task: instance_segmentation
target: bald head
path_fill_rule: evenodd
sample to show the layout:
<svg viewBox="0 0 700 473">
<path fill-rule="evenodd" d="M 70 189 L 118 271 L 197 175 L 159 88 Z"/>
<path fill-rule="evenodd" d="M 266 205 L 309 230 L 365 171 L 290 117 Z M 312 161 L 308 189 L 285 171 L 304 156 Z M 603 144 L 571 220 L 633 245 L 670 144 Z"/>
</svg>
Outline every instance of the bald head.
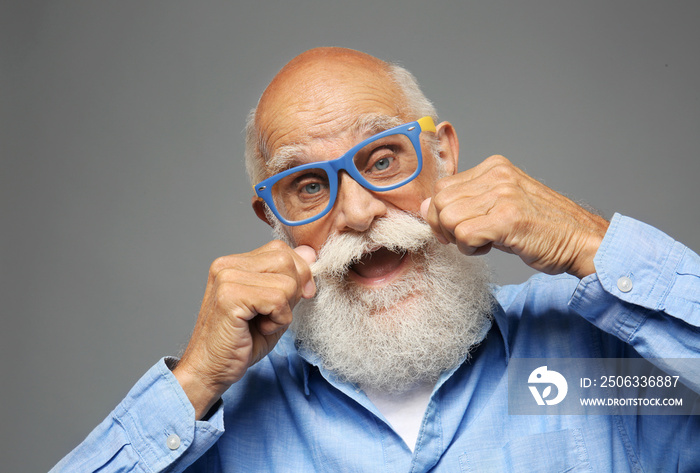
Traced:
<svg viewBox="0 0 700 473">
<path fill-rule="evenodd" d="M 262 95 L 255 118 L 256 126 L 267 143 L 285 143 L 298 142 L 320 137 L 330 136 L 348 127 L 360 113 L 373 104 L 392 115 L 399 115 L 405 100 L 389 73 L 389 64 L 366 54 L 352 50 L 337 48 L 321 48 L 308 51 L 296 57 L 279 72 Z M 309 127 L 293 127 L 297 122 L 312 125 Z"/>
<path fill-rule="evenodd" d="M 256 109 L 251 112 L 247 128 L 246 163 L 250 179 L 255 183 L 265 176 L 264 167 L 271 154 L 280 146 L 303 143 L 316 139 L 330 138 L 348 129 L 359 117 L 373 114 L 396 117 L 403 121 L 413 120 L 425 115 L 436 116 L 433 107 L 420 91 L 412 75 L 404 69 L 358 51 L 341 48 L 316 48 L 303 53 L 293 59 L 281 69 L 263 93 Z"/>
<path fill-rule="evenodd" d="M 337 87 L 343 89 L 355 83 L 363 83 L 366 87 L 377 88 L 396 88 L 390 76 L 390 64 L 362 52 L 341 48 L 316 48 L 303 53 L 293 59 L 281 69 L 263 93 L 258 108 L 258 120 L 264 117 L 269 108 L 275 110 L 285 106 L 304 106 L 304 102 L 309 101 L 309 106 L 323 107 L 330 97 L 326 96 Z"/>
</svg>

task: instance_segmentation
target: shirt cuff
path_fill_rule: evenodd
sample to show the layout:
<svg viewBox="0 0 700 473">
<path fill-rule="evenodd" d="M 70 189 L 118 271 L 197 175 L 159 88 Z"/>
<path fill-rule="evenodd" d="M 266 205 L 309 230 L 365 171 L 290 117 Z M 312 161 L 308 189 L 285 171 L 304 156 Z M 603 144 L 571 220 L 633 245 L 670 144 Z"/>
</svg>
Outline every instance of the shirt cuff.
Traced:
<svg viewBox="0 0 700 473">
<path fill-rule="evenodd" d="M 696 327 L 700 326 L 700 303 L 698 299 L 700 284 L 700 257 L 689 249 L 659 230 L 641 222 L 615 213 L 603 241 L 594 259 L 597 280 L 607 293 L 623 301 L 655 311 L 663 311 Z"/>
<path fill-rule="evenodd" d="M 133 447 L 149 470 L 159 471 L 176 462 L 182 467 L 190 464 L 206 452 L 224 432 L 223 410 L 221 406 L 205 421 L 196 421 L 193 407 L 176 379 L 166 364 L 166 359 L 162 359 L 141 378 L 114 412 L 114 417 L 123 427 Z"/>
</svg>

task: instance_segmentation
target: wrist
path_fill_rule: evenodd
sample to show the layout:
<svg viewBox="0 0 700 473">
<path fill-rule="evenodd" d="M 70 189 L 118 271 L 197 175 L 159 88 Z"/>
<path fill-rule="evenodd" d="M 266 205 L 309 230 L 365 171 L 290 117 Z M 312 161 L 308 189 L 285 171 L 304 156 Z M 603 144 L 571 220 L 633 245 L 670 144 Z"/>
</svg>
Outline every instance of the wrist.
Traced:
<svg viewBox="0 0 700 473">
<path fill-rule="evenodd" d="M 195 413 L 195 419 L 199 420 L 205 417 L 219 400 L 222 394 L 205 383 L 198 374 L 179 363 L 172 370 L 172 372 L 188 398 L 194 409 Z"/>
<path fill-rule="evenodd" d="M 609 226 L 609 221 L 595 214 L 591 214 L 586 226 L 586 231 L 581 240 L 580 248 L 576 255 L 575 259 L 567 272 L 581 279 L 596 272 L 594 262 L 595 256 L 601 244 Z"/>
</svg>

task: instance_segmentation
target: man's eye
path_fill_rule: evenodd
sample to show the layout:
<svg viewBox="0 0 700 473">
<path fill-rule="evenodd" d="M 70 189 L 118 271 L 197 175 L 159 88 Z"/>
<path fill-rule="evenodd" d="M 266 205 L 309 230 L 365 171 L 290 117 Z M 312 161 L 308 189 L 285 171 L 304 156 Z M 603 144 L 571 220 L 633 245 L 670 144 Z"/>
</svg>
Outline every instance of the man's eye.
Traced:
<svg viewBox="0 0 700 473">
<path fill-rule="evenodd" d="M 311 184 L 307 184 L 302 188 L 304 193 L 311 194 L 315 194 L 321 191 L 321 184 L 319 183 L 309 183 Z"/>
<path fill-rule="evenodd" d="M 373 167 L 378 170 L 384 170 L 388 168 L 391 164 L 394 159 L 393 157 L 385 157 L 376 161 Z"/>
</svg>

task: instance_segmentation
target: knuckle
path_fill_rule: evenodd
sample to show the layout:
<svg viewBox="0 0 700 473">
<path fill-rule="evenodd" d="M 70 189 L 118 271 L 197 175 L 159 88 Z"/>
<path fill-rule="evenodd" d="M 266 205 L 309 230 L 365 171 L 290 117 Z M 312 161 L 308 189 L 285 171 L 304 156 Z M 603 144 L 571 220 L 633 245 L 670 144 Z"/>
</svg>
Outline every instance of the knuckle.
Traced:
<svg viewBox="0 0 700 473">
<path fill-rule="evenodd" d="M 213 279 L 217 279 L 221 277 L 221 275 L 240 266 L 240 257 L 236 255 L 230 255 L 228 256 L 223 256 L 215 259 L 211 264 L 209 270 L 209 276 Z"/>
<path fill-rule="evenodd" d="M 494 188 L 494 192 L 498 200 L 509 200 L 517 197 L 520 193 L 520 188 L 515 184 L 511 182 L 503 182 L 498 185 Z"/>
<path fill-rule="evenodd" d="M 287 272 L 294 271 L 296 267 L 293 256 L 289 252 L 285 251 L 277 251 L 272 257 L 272 261 L 275 267 L 279 270 L 283 272 Z"/>
<path fill-rule="evenodd" d="M 450 186 L 450 182 L 448 178 L 442 178 L 444 179 L 439 179 L 434 185 L 434 190 L 435 194 L 438 194 L 443 191 Z"/>
<path fill-rule="evenodd" d="M 268 302 L 273 312 L 278 312 L 286 310 L 289 306 L 289 301 L 287 295 L 284 290 L 278 288 L 274 288 L 269 291 L 268 297 Z"/>
<path fill-rule="evenodd" d="M 463 177 L 458 174 L 448 176 L 444 177 L 435 182 L 435 188 L 436 192 L 444 191 L 458 184 L 462 181 Z"/>
<path fill-rule="evenodd" d="M 513 205 L 504 205 L 497 208 L 498 220 L 501 222 L 503 222 L 509 225 L 512 225 L 520 219 L 520 212 L 517 206 Z"/>
<path fill-rule="evenodd" d="M 278 239 L 269 242 L 266 246 L 269 249 L 273 251 L 281 251 L 289 249 L 289 245 L 288 245 L 284 242 Z"/>
<path fill-rule="evenodd" d="M 462 220 L 462 216 L 457 212 L 448 210 L 444 211 L 440 214 L 440 223 L 442 227 L 450 231 L 452 231 Z"/>
<path fill-rule="evenodd" d="M 464 224 L 460 224 L 455 227 L 454 233 L 455 239 L 464 244 L 468 243 L 470 236 L 470 232 L 468 226 Z"/>
<path fill-rule="evenodd" d="M 214 296 L 215 305 L 219 308 L 224 308 L 228 307 L 232 299 L 232 291 L 230 286 L 225 284 L 220 284 L 216 289 Z"/>
<path fill-rule="evenodd" d="M 211 263 L 209 273 L 211 276 L 215 276 L 226 267 L 227 267 L 227 258 L 225 257 L 221 257 L 217 258 Z"/>
<path fill-rule="evenodd" d="M 294 278 L 283 276 L 280 280 L 279 284 L 279 288 L 285 296 L 285 298 L 291 297 L 296 294 L 298 286 L 297 282 Z"/>
<path fill-rule="evenodd" d="M 241 279 L 241 271 L 233 268 L 228 267 L 224 267 L 212 275 L 211 279 L 212 279 L 211 283 L 217 288 L 224 286 L 229 283 L 235 283 Z"/>
<path fill-rule="evenodd" d="M 498 180 L 505 181 L 512 181 L 517 175 L 513 166 L 509 163 L 499 163 L 491 169 L 491 173 L 495 175 Z"/>
<path fill-rule="evenodd" d="M 511 165 L 511 163 L 507 158 L 502 155 L 493 155 L 488 158 L 487 161 L 494 165 Z"/>
<path fill-rule="evenodd" d="M 438 193 L 433 197 L 432 201 L 436 209 L 439 211 L 443 210 L 449 203 L 450 201 L 450 197 L 444 192 L 440 192 L 442 193 Z"/>
</svg>

